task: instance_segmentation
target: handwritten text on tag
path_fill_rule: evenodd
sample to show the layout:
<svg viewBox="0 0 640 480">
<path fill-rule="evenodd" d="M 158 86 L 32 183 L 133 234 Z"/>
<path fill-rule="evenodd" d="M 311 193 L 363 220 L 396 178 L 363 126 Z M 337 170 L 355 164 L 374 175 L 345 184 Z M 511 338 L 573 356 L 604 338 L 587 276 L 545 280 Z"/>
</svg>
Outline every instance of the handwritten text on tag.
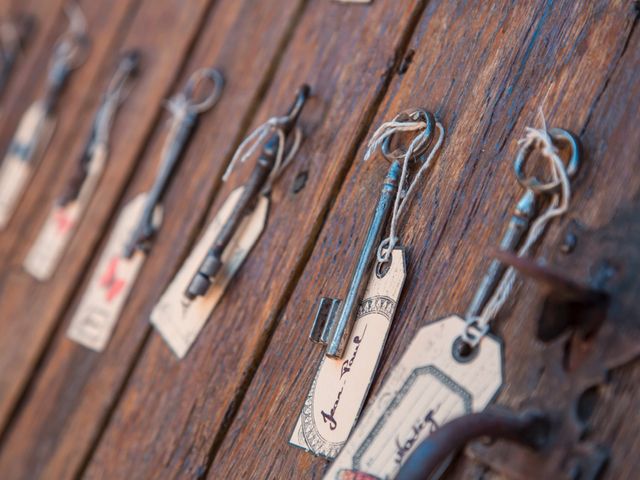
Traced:
<svg viewBox="0 0 640 480">
<path fill-rule="evenodd" d="M 371 274 L 345 354 L 342 359 L 332 359 L 324 355 L 308 396 L 290 439 L 291 444 L 327 458 L 334 458 L 342 448 L 356 422 L 375 374 L 392 321 L 401 292 L 406 273 L 404 252 L 401 247 L 393 250 L 390 269 L 380 279 L 375 271 Z"/>
<path fill-rule="evenodd" d="M 382 479 L 394 479 L 401 466 L 421 441 L 442 425 L 453 419 L 468 413 L 483 410 L 493 398 L 502 384 L 502 347 L 499 341 L 489 336 L 485 337 L 473 355 L 463 361 L 458 361 L 453 355 L 453 344 L 462 332 L 465 325 L 464 320 L 457 316 L 451 316 L 423 327 L 418 333 L 396 367 L 390 372 L 381 390 L 329 470 L 323 478 L 334 480 L 354 472 L 360 472 Z"/>
<path fill-rule="evenodd" d="M 106 346 L 145 258 L 142 252 L 136 251 L 132 257 L 128 259 L 123 257 L 125 246 L 138 222 L 144 208 L 146 194 L 140 194 L 125 206 L 121 213 L 108 242 L 93 273 L 88 286 L 71 322 L 66 335 L 71 339 L 95 351 L 102 351 Z"/>
</svg>

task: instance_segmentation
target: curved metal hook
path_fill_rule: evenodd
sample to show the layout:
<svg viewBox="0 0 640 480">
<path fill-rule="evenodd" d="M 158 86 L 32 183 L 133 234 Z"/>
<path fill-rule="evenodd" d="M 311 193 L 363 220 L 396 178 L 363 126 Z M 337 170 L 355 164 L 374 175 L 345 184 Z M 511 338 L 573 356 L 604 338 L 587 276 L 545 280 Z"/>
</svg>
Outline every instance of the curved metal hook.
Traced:
<svg viewBox="0 0 640 480">
<path fill-rule="evenodd" d="M 414 151 L 415 157 L 418 157 L 426 151 L 431 142 L 435 123 L 434 115 L 429 111 L 422 109 L 417 109 L 413 110 L 406 110 L 398 114 L 393 120 L 397 122 L 414 122 L 423 121 L 426 125 L 423 135 L 423 142 L 417 145 Z M 406 149 L 398 148 L 390 152 L 391 141 L 394 135 L 391 135 L 382 142 L 381 150 L 385 158 L 391 162 L 402 159 L 406 154 Z"/>
<path fill-rule="evenodd" d="M 214 68 L 202 68 L 192 73 L 187 82 L 183 91 L 183 94 L 188 103 L 188 108 L 189 112 L 198 114 L 210 109 L 220 98 L 224 84 L 224 78 L 221 72 Z M 200 100 L 195 100 L 194 95 L 200 84 L 207 81 L 212 84 L 211 91 Z"/>
<path fill-rule="evenodd" d="M 524 170 L 526 163 L 532 153 L 537 147 L 532 144 L 528 148 L 519 151 L 514 163 L 514 170 L 518 181 L 524 188 L 532 190 L 535 193 L 555 193 L 560 187 L 560 181 L 547 181 L 541 180 L 534 175 L 528 177 Z M 558 128 L 553 128 L 548 132 L 554 144 L 564 145 L 569 148 L 570 153 L 566 168 L 568 176 L 572 178 L 576 174 L 580 164 L 580 154 L 581 152 L 580 143 L 577 137 L 569 131 Z"/>
<path fill-rule="evenodd" d="M 434 432 L 419 445 L 399 471 L 397 480 L 417 480 L 428 479 L 445 465 L 448 458 L 464 447 L 469 442 L 478 438 L 487 436 L 493 439 L 507 439 L 538 450 L 544 447 L 548 440 L 551 425 L 549 416 L 539 411 L 527 411 L 517 414 L 505 409 L 491 408 L 482 412 L 469 414 L 453 420 Z"/>
</svg>

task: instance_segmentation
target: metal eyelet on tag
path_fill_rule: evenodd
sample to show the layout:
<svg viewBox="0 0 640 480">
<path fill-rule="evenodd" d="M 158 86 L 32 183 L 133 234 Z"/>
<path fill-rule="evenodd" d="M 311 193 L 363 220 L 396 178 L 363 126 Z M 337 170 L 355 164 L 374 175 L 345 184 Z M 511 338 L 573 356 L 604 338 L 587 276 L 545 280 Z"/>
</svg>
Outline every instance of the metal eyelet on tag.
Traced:
<svg viewBox="0 0 640 480">
<path fill-rule="evenodd" d="M 295 100 L 288 113 L 282 117 L 274 117 L 250 134 L 237 150 L 223 178 L 227 179 L 236 162 L 246 160 L 262 144 L 262 152 L 247 182 L 231 193 L 190 254 L 152 311 L 151 322 L 178 357 L 183 358 L 193 343 L 222 296 L 228 284 L 239 269 L 265 228 L 270 203 L 269 194 L 274 181 L 293 158 L 300 144 L 301 132 L 296 124 L 310 92 L 309 86 L 303 85 L 297 93 Z"/>
<path fill-rule="evenodd" d="M 178 163 L 198 115 L 215 104 L 220 96 L 223 82 L 221 74 L 215 69 L 202 69 L 195 72 L 187 83 L 185 89 L 170 102 L 169 107 L 172 114 L 172 120 L 162 153 L 160 167 L 150 191 L 138 195 L 123 208 L 80 303 L 73 317 L 67 333 L 69 338 L 93 350 L 99 351 L 105 348 L 146 257 L 153 244 L 156 232 L 161 226 L 163 210 L 161 201 L 165 190 Z M 211 92 L 204 101 L 196 101 L 193 97 L 195 85 L 204 79 L 209 79 L 213 84 Z"/>
</svg>

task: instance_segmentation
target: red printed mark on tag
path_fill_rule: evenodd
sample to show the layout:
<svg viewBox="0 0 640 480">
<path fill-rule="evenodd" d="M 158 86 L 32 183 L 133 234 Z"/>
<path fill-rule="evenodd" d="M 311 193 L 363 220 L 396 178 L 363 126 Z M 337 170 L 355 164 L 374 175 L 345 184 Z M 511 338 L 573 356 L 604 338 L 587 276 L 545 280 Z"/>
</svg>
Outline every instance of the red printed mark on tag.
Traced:
<svg viewBox="0 0 640 480">
<path fill-rule="evenodd" d="M 120 258 L 116 256 L 109 261 L 106 271 L 100 279 L 100 284 L 106 291 L 106 298 L 109 303 L 114 300 L 122 290 L 125 284 L 125 280 L 117 277 L 117 269 Z"/>
<path fill-rule="evenodd" d="M 73 219 L 67 214 L 66 210 L 62 209 L 56 212 L 55 215 L 56 226 L 59 233 L 64 234 L 66 233 L 73 227 L 74 223 Z"/>
</svg>

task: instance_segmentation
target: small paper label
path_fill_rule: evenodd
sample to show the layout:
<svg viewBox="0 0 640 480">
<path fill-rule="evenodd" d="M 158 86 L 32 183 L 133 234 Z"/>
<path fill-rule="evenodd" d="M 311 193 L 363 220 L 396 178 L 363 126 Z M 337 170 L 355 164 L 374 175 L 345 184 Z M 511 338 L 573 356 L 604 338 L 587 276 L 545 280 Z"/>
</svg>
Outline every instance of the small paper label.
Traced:
<svg viewBox="0 0 640 480">
<path fill-rule="evenodd" d="M 32 105 L 23 115 L 5 156 L 0 171 L 0 229 L 5 228 L 11 218 L 16 207 L 28 183 L 35 168 L 36 154 L 40 145 L 45 146 L 48 142 L 53 129 L 53 122 L 47 121 L 42 105 L 38 102 Z"/>
<path fill-rule="evenodd" d="M 105 146 L 98 146 L 93 154 L 89 166 L 89 170 L 76 199 L 64 206 L 54 205 L 51 210 L 41 230 L 39 235 L 24 261 L 24 269 L 35 278 L 42 281 L 48 280 L 53 274 L 58 265 L 61 258 L 76 229 L 76 227 L 84 212 L 103 172 L 107 154 Z"/>
<path fill-rule="evenodd" d="M 166 290 L 151 313 L 151 322 L 179 358 L 183 358 L 186 354 L 222 296 L 226 287 L 242 264 L 264 229 L 268 213 L 269 199 L 261 194 L 255 209 L 245 217 L 222 255 L 223 266 L 213 281 L 206 295 L 189 302 L 184 298 L 184 293 L 219 232 L 235 208 L 244 188 L 240 187 L 231 193 Z"/>
<path fill-rule="evenodd" d="M 145 258 L 145 254 L 137 250 L 130 259 L 122 257 L 125 247 L 138 223 L 144 209 L 147 193 L 142 193 L 137 196 L 123 208 L 107 244 L 94 271 L 83 297 L 74 315 L 67 333 L 68 338 L 96 351 L 102 351 L 106 346 Z"/>
<path fill-rule="evenodd" d="M 453 346 L 466 324 L 459 316 L 451 316 L 423 327 L 414 338 L 398 364 L 389 374 L 381 390 L 367 411 L 337 458 L 325 475 L 324 479 L 341 480 L 362 474 L 381 479 L 393 479 L 412 452 L 427 436 L 449 421 L 466 414 L 483 410 L 495 396 L 502 383 L 502 346 L 499 340 L 487 335 L 475 351 L 464 361 L 457 360 L 453 354 Z"/>
<path fill-rule="evenodd" d="M 404 252 L 402 248 L 396 248 L 392 253 L 392 260 L 388 271 L 381 278 L 373 271 L 358 312 L 358 316 L 352 330 L 346 351 L 342 359 L 328 358 L 324 353 L 316 376 L 290 439 L 290 443 L 317 455 L 332 459 L 340 452 L 357 420 L 376 372 L 379 361 L 403 286 L 406 273 Z"/>
</svg>

